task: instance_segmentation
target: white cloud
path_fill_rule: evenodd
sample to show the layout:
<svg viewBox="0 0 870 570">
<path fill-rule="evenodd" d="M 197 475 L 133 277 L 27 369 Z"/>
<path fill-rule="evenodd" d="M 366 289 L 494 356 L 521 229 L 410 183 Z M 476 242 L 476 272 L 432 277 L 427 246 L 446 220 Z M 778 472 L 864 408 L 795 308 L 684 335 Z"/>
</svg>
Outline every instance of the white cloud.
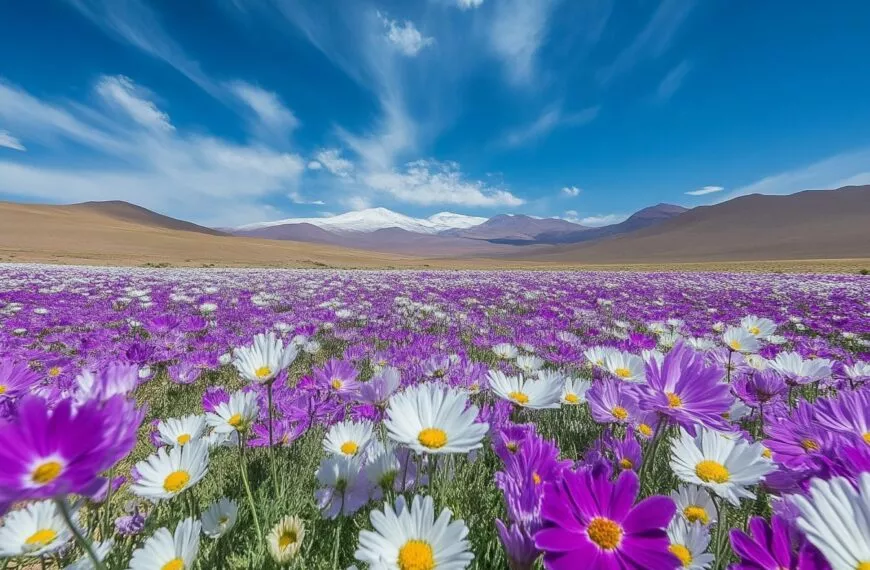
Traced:
<svg viewBox="0 0 870 570">
<path fill-rule="evenodd" d="M 11 135 L 8 131 L 0 130 L 0 147 L 2 147 L 20 151 L 26 151 L 26 149 L 19 139 Z"/>
<path fill-rule="evenodd" d="M 511 147 L 517 147 L 544 137 L 557 128 L 564 126 L 579 126 L 595 120 L 601 108 L 597 106 L 587 108 L 575 113 L 565 114 L 560 105 L 553 105 L 547 109 L 532 123 L 518 127 L 509 131 L 502 136 L 499 144 Z"/>
<path fill-rule="evenodd" d="M 503 189 L 490 187 L 482 182 L 465 180 L 456 163 L 440 162 L 433 160 L 420 160 L 406 164 L 404 170 L 395 169 L 388 171 L 367 173 L 360 179 L 364 184 L 373 190 L 391 195 L 394 198 L 407 203 L 422 205 L 449 204 L 473 207 L 493 207 L 500 206 L 513 207 L 523 204 L 524 200 Z"/>
<path fill-rule="evenodd" d="M 352 162 L 342 157 L 340 149 L 325 149 L 318 152 L 315 157 L 317 162 L 334 175 L 345 178 L 349 176 L 355 168 Z"/>
<path fill-rule="evenodd" d="M 95 87 L 96 91 L 105 101 L 121 110 L 142 127 L 159 131 L 172 131 L 176 129 L 170 122 L 167 114 L 159 110 L 155 104 L 147 98 L 151 95 L 137 86 L 127 76 L 102 76 Z"/>
<path fill-rule="evenodd" d="M 766 177 L 750 184 L 738 188 L 724 196 L 719 196 L 716 202 L 720 202 L 741 196 L 753 194 L 786 195 L 804 190 L 835 189 L 845 186 L 870 184 L 870 148 L 865 148 L 855 151 L 836 155 L 801 168 Z"/>
<path fill-rule="evenodd" d="M 691 71 L 692 65 L 687 61 L 682 61 L 668 72 L 658 85 L 656 95 L 659 101 L 667 101 L 679 90 L 686 75 Z"/>
<path fill-rule="evenodd" d="M 633 69 L 642 59 L 653 59 L 659 57 L 667 51 L 680 27 L 697 4 L 697 0 L 663 0 L 657 7 L 651 18 L 643 29 L 625 49 L 619 54 L 611 65 L 599 71 L 598 80 L 605 84 Z"/>
<path fill-rule="evenodd" d="M 261 88 L 243 81 L 233 81 L 228 86 L 231 92 L 250 108 L 255 115 L 255 129 L 282 136 L 288 134 L 299 126 L 299 121 L 290 109 L 285 106 L 276 93 Z"/>
<path fill-rule="evenodd" d="M 418 55 L 420 51 L 434 43 L 434 38 L 424 36 L 415 26 L 412 22 L 408 21 L 401 23 L 379 14 L 386 30 L 386 39 L 401 52 L 404 56 L 413 57 Z"/>
<path fill-rule="evenodd" d="M 724 190 L 724 187 L 718 186 L 705 186 L 699 189 L 685 192 L 686 195 L 695 196 L 700 196 L 720 192 Z"/>
<path fill-rule="evenodd" d="M 465 10 L 479 7 L 483 4 L 484 0 L 457 0 L 457 4 L 459 8 Z"/>
<path fill-rule="evenodd" d="M 529 83 L 535 76 L 535 68 L 537 52 L 546 39 L 549 17 L 556 0 L 504 0 L 495 4 L 495 12 L 489 31 L 489 44 L 493 52 L 502 59 L 509 79 L 516 84 Z"/>
<path fill-rule="evenodd" d="M 164 213 L 202 222 L 229 225 L 257 220 L 250 217 L 272 215 L 271 207 L 261 202 L 267 197 L 294 192 L 305 164 L 299 155 L 277 151 L 261 145 L 242 145 L 213 137 L 168 130 L 169 118 L 150 101 L 140 97 L 145 91 L 125 78 L 115 78 L 115 83 L 99 82 L 96 87 L 98 93 L 106 84 L 114 87 L 107 92 L 117 105 L 103 108 L 66 103 L 55 104 L 38 99 L 19 89 L 0 83 L 0 119 L 14 122 L 20 134 L 58 144 L 72 141 L 90 147 L 91 153 L 83 157 L 78 153 L 74 160 L 22 164 L 9 160 L 0 162 L 0 176 L 4 192 L 52 202 L 69 202 L 112 199 L 127 200 Z"/>
<path fill-rule="evenodd" d="M 626 214 L 606 214 L 602 215 L 595 215 L 581 218 L 575 221 L 582 225 L 590 227 L 600 227 L 619 223 L 630 217 Z"/>
<path fill-rule="evenodd" d="M 299 192 L 294 190 L 288 193 L 287 196 L 294 204 L 307 205 L 325 205 L 325 202 L 321 200 L 310 200 L 303 197 Z"/>
<path fill-rule="evenodd" d="M 310 170 L 319 170 L 323 168 L 322 164 L 316 160 L 312 160 L 307 164 L 307 168 Z"/>
<path fill-rule="evenodd" d="M 372 202 L 368 197 L 362 196 L 351 196 L 343 200 L 343 204 L 350 209 L 355 211 L 367 209 L 372 207 Z"/>
<path fill-rule="evenodd" d="M 561 189 L 561 194 L 565 196 L 572 197 L 576 197 L 581 193 L 581 189 L 575 186 L 566 186 Z"/>
</svg>

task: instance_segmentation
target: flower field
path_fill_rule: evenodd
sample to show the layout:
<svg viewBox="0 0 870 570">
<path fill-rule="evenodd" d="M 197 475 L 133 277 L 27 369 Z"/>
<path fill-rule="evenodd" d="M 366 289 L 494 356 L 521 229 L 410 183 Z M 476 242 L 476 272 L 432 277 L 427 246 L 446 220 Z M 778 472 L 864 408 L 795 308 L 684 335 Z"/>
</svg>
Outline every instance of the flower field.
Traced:
<svg viewBox="0 0 870 570">
<path fill-rule="evenodd" d="M 0 568 L 85 568 L 149 570 L 236 569 L 604 569 L 870 570 L 870 278 L 856 275 L 799 275 L 732 273 L 402 272 L 258 270 L 149 270 L 0 265 Z"/>
</svg>

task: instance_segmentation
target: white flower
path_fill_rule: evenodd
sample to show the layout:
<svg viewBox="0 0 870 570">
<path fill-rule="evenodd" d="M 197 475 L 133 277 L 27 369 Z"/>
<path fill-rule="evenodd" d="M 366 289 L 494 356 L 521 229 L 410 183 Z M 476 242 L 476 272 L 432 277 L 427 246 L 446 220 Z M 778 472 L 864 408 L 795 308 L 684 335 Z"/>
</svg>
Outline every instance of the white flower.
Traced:
<svg viewBox="0 0 870 570">
<path fill-rule="evenodd" d="M 410 448 L 417 453 L 434 454 L 465 453 L 482 447 L 482 440 L 488 430 L 488 424 L 475 422 L 479 410 L 475 405 L 467 406 L 468 397 L 465 392 L 433 383 L 425 383 L 413 387 L 392 396 L 389 402 L 384 423 L 391 439 Z"/>
<path fill-rule="evenodd" d="M 204 314 L 210 314 L 214 312 L 219 308 L 215 303 L 205 302 L 207 303 L 202 303 L 199 307 L 200 312 Z"/>
<path fill-rule="evenodd" d="M 591 386 L 591 382 L 578 378 L 565 378 L 560 400 L 562 404 L 571 405 L 583 404 L 586 400 L 586 393 Z"/>
<path fill-rule="evenodd" d="M 834 570 L 865 570 L 870 567 L 870 473 L 862 473 L 856 489 L 847 479 L 839 477 L 826 481 L 815 479 L 811 482 L 809 497 L 796 495 L 791 497 L 801 513 L 796 523 L 806 534 L 809 541 L 821 551 Z"/>
<path fill-rule="evenodd" d="M 199 550 L 201 523 L 191 518 L 187 518 L 180 522 L 172 535 L 167 528 L 160 528 L 149 538 L 145 542 L 142 547 L 134 551 L 129 566 L 131 570 L 193 570 L 195 560 Z"/>
<path fill-rule="evenodd" d="M 540 357 L 521 355 L 516 358 L 516 366 L 527 374 L 531 374 L 537 371 L 543 367 L 544 361 Z"/>
<path fill-rule="evenodd" d="M 462 570 L 469 567 L 474 557 L 467 540 L 468 530 L 463 521 L 451 521 L 451 512 L 445 508 L 435 520 L 434 503 L 432 498 L 415 496 L 409 509 L 404 496 L 396 498 L 395 507 L 385 503 L 383 511 L 373 510 L 370 516 L 373 531 L 363 530 L 359 536 L 359 545 L 354 558 L 375 568 L 386 570 L 408 570 L 427 569 Z"/>
<path fill-rule="evenodd" d="M 110 539 L 105 541 L 92 543 L 92 547 L 98 559 L 103 562 L 108 555 L 112 548 L 114 543 L 112 539 Z M 94 564 L 89 555 L 86 554 L 64 568 L 64 570 L 95 570 Z"/>
<path fill-rule="evenodd" d="M 747 488 L 759 483 L 764 476 L 774 470 L 773 464 L 763 456 L 764 446 L 759 443 L 749 443 L 742 439 L 704 428 L 698 428 L 698 435 L 693 437 L 681 427 L 680 436 L 672 444 L 671 468 L 681 481 L 703 486 L 737 506 L 741 498 L 753 499 L 755 495 Z"/>
<path fill-rule="evenodd" d="M 642 358 L 636 355 L 629 353 L 615 350 L 608 353 L 605 359 L 604 368 L 616 377 L 629 382 L 641 383 L 645 381 L 645 364 Z"/>
<path fill-rule="evenodd" d="M 334 519 L 340 515 L 346 516 L 354 513 L 368 502 L 370 487 L 366 478 L 362 472 L 362 465 L 359 458 L 343 456 L 331 456 L 323 459 L 314 475 L 320 487 L 315 492 L 315 499 L 325 518 Z"/>
<path fill-rule="evenodd" d="M 533 409 L 540 409 L 559 408 L 564 385 L 561 376 L 556 377 L 550 376 L 537 380 L 527 380 L 520 376 L 507 376 L 500 371 L 490 371 L 488 377 L 490 387 L 497 396 L 518 406 Z"/>
<path fill-rule="evenodd" d="M 171 448 L 162 447 L 154 454 L 136 464 L 136 469 L 140 477 L 131 485 L 131 490 L 135 495 L 154 500 L 169 499 L 191 487 L 202 479 L 208 471 L 208 443 L 202 439 L 185 445 Z"/>
<path fill-rule="evenodd" d="M 584 356 L 591 364 L 600 368 L 604 368 L 608 354 L 615 351 L 613 348 L 596 346 L 585 350 L 583 354 Z"/>
<path fill-rule="evenodd" d="M 0 557 L 29 556 L 37 557 L 43 554 L 55 552 L 63 547 L 72 539 L 72 535 L 53 501 L 39 501 L 28 505 L 24 508 L 9 513 L 3 520 L 3 524 L 0 528 Z"/>
<path fill-rule="evenodd" d="M 795 380 L 799 380 L 803 383 L 810 383 L 828 377 L 832 374 L 832 364 L 830 360 L 826 359 L 810 359 L 804 360 L 798 353 L 792 352 L 781 352 L 771 361 L 769 361 L 769 366 L 787 378 Z"/>
<path fill-rule="evenodd" d="M 206 414 L 206 422 L 217 434 L 225 434 L 237 431 L 246 431 L 258 417 L 259 409 L 257 394 L 252 392 L 237 391 L 231 395 L 229 401 L 218 404 L 214 411 Z"/>
<path fill-rule="evenodd" d="M 312 340 L 305 343 L 302 348 L 303 352 L 313 355 L 318 353 L 321 349 L 320 343 L 314 340 Z"/>
<path fill-rule="evenodd" d="M 374 424 L 370 421 L 365 420 L 360 422 L 345 421 L 332 426 L 327 433 L 323 442 L 323 448 L 329 453 L 351 457 L 358 456 L 364 456 L 367 449 L 371 443 Z"/>
<path fill-rule="evenodd" d="M 753 315 L 749 315 L 741 319 L 740 326 L 750 334 L 757 338 L 763 338 L 768 337 L 774 334 L 776 330 L 776 325 L 772 320 L 765 318 L 760 318 Z"/>
<path fill-rule="evenodd" d="M 182 446 L 191 442 L 199 440 L 204 436 L 206 428 L 206 421 L 204 415 L 190 415 L 180 418 L 170 418 L 160 421 L 157 426 L 161 441 L 166 445 L 177 446 Z"/>
<path fill-rule="evenodd" d="M 743 328 L 735 327 L 729 327 L 723 335 L 723 342 L 733 351 L 744 353 L 753 353 L 758 351 L 760 347 L 758 339 Z"/>
<path fill-rule="evenodd" d="M 686 344 L 695 350 L 699 352 L 705 352 L 711 350 L 716 347 L 716 343 L 711 339 L 706 338 L 702 337 L 691 337 L 686 339 Z"/>
<path fill-rule="evenodd" d="M 298 554 L 305 536 L 305 528 L 301 519 L 297 516 L 286 516 L 279 521 L 268 534 L 267 541 L 269 552 L 273 560 L 280 565 L 286 565 Z"/>
<path fill-rule="evenodd" d="M 223 497 L 208 507 L 202 514 L 201 520 L 203 533 L 207 536 L 213 539 L 217 539 L 231 530 L 237 522 L 238 512 L 238 504 L 234 501 Z"/>
<path fill-rule="evenodd" d="M 844 372 L 851 380 L 863 380 L 870 377 L 870 363 L 859 361 L 850 366 L 844 366 Z"/>
<path fill-rule="evenodd" d="M 676 504 L 677 510 L 677 515 L 681 517 L 690 523 L 699 523 L 705 526 L 709 526 L 717 521 L 717 511 L 712 499 L 708 492 L 702 487 L 691 484 L 686 484 L 681 486 L 669 494 Z"/>
<path fill-rule="evenodd" d="M 710 534 L 706 527 L 698 523 L 687 523 L 683 518 L 675 518 L 670 524 L 667 532 L 670 543 L 669 551 L 680 560 L 682 568 L 693 570 L 706 570 L 714 560 L 714 555 L 706 552 L 710 542 Z"/>
<path fill-rule="evenodd" d="M 261 383 L 270 383 L 284 369 L 291 365 L 298 355 L 298 346 L 291 344 L 285 347 L 283 342 L 271 331 L 265 334 L 257 334 L 254 338 L 252 345 L 235 349 L 233 364 L 241 376 L 250 382 Z"/>
</svg>

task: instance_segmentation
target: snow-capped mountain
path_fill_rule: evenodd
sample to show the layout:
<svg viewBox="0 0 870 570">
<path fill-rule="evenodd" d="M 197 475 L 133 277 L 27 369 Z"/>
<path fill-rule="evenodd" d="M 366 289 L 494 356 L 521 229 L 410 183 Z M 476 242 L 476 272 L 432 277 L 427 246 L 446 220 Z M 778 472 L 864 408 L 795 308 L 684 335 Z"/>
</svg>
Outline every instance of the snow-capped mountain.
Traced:
<svg viewBox="0 0 870 570">
<path fill-rule="evenodd" d="M 299 224 L 309 224 L 334 233 L 359 232 L 372 232 L 383 229 L 398 228 L 416 233 L 429 234 L 436 234 L 446 230 L 471 228 L 486 222 L 487 218 L 462 215 L 449 212 L 441 212 L 426 218 L 416 218 L 398 213 L 385 208 L 379 207 L 345 213 L 331 217 L 309 218 L 294 218 L 251 224 L 235 228 L 239 231 L 249 231 L 272 227 Z"/>
</svg>

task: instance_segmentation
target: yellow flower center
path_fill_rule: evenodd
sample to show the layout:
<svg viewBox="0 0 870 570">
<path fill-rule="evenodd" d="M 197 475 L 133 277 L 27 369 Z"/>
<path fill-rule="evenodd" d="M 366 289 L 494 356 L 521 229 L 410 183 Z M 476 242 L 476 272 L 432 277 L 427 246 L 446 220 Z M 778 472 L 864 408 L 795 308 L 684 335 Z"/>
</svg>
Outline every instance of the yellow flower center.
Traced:
<svg viewBox="0 0 870 570">
<path fill-rule="evenodd" d="M 184 570 L 184 561 L 180 558 L 174 558 L 162 566 L 160 570 Z"/>
<path fill-rule="evenodd" d="M 738 351 L 740 350 L 741 346 L 740 342 L 736 340 L 733 340 L 728 343 L 729 347 L 733 350 Z"/>
<path fill-rule="evenodd" d="M 626 470 L 633 469 L 633 464 L 630 459 L 624 458 L 619 462 L 619 464 L 621 469 Z"/>
<path fill-rule="evenodd" d="M 532 475 L 533 482 L 537 485 L 541 485 L 542 480 L 539 474 L 535 472 Z"/>
<path fill-rule="evenodd" d="M 529 399 L 527 395 L 522 392 L 511 392 L 507 395 L 511 400 L 519 404 L 524 404 L 528 403 Z"/>
<path fill-rule="evenodd" d="M 238 427 L 242 422 L 242 418 L 241 414 L 237 413 L 233 415 L 227 420 L 228 424 L 233 427 Z"/>
<path fill-rule="evenodd" d="M 864 443 L 870 444 L 870 432 L 868 432 L 863 434 L 863 440 L 866 442 Z"/>
<path fill-rule="evenodd" d="M 691 553 L 688 548 L 683 545 L 677 544 L 673 544 L 669 546 L 668 550 L 677 557 L 680 561 L 683 567 L 687 567 L 691 564 L 693 559 Z"/>
<path fill-rule="evenodd" d="M 48 461 L 37 466 L 32 473 L 31 478 L 32 482 L 39 485 L 45 485 L 56 479 L 62 473 L 62 464 L 56 461 Z"/>
<path fill-rule="evenodd" d="M 177 436 L 176 440 L 179 445 L 182 446 L 189 442 L 191 440 L 191 436 L 188 434 L 182 434 L 178 436 Z"/>
<path fill-rule="evenodd" d="M 295 531 L 291 529 L 287 529 L 279 537 L 278 542 L 278 546 L 280 550 L 284 550 L 290 546 L 296 543 L 297 539 L 297 535 Z"/>
<path fill-rule="evenodd" d="M 568 403 L 572 404 L 576 404 L 580 401 L 577 395 L 572 393 L 568 393 L 567 395 L 566 393 L 564 400 Z"/>
<path fill-rule="evenodd" d="M 819 450 L 820 448 L 819 444 L 815 441 L 810 439 L 805 439 L 801 441 L 801 446 L 805 451 L 810 452 L 814 452 Z"/>
<path fill-rule="evenodd" d="M 676 394 L 672 392 L 666 393 L 668 401 L 669 408 L 682 408 L 682 401 L 680 397 Z"/>
<path fill-rule="evenodd" d="M 770 449 L 765 448 L 762 453 L 762 456 L 768 459 L 769 459 L 772 457 L 772 453 Z"/>
<path fill-rule="evenodd" d="M 510 453 L 515 453 L 518 451 L 519 447 L 519 443 L 514 441 L 511 441 L 506 444 L 506 447 Z"/>
<path fill-rule="evenodd" d="M 709 516 L 704 508 L 698 505 L 689 505 L 683 509 L 683 514 L 688 521 L 694 523 L 699 522 L 703 525 L 707 525 L 709 522 Z"/>
<path fill-rule="evenodd" d="M 229 521 L 229 516 L 225 515 L 223 515 L 219 517 L 218 521 L 219 525 L 223 526 L 227 524 Z"/>
<path fill-rule="evenodd" d="M 179 492 L 185 488 L 190 479 L 189 472 L 182 470 L 171 472 L 165 479 L 163 486 L 166 491 L 171 493 L 175 493 Z"/>
<path fill-rule="evenodd" d="M 759 335 L 761 331 L 759 327 L 753 326 L 748 329 L 749 333 L 755 336 Z"/>
<path fill-rule="evenodd" d="M 51 377 L 56 377 L 60 375 L 62 371 L 63 370 L 59 367 L 56 366 L 51 368 L 48 371 L 48 375 Z"/>
<path fill-rule="evenodd" d="M 420 540 L 409 540 L 400 548 L 398 556 L 397 565 L 400 570 L 434 570 L 436 566 L 432 547 L 427 542 Z"/>
<path fill-rule="evenodd" d="M 609 519 L 602 517 L 596 517 L 592 519 L 587 527 L 586 532 L 589 539 L 601 548 L 605 550 L 613 550 L 618 547 L 622 539 L 623 531 L 619 524 Z"/>
<path fill-rule="evenodd" d="M 612 414 L 616 419 L 620 420 L 624 420 L 629 416 L 628 412 L 625 408 L 620 406 L 617 406 L 612 409 Z"/>
<path fill-rule="evenodd" d="M 7 387 L 4 385 L 0 384 L 0 395 L 2 395 L 7 391 Z"/>
<path fill-rule="evenodd" d="M 47 545 L 53 541 L 54 541 L 57 536 L 57 532 L 51 529 L 40 529 L 25 540 L 26 545 L 34 547 L 41 547 Z"/>
<path fill-rule="evenodd" d="M 728 482 L 730 478 L 730 474 L 727 468 L 722 464 L 712 460 L 703 460 L 697 464 L 695 470 L 696 474 L 703 482 L 707 483 L 714 482 L 719 484 Z"/>
<path fill-rule="evenodd" d="M 418 440 L 421 445 L 430 449 L 438 449 L 447 444 L 448 438 L 446 432 L 437 428 L 426 428 L 419 433 Z"/>
<path fill-rule="evenodd" d="M 355 455 L 358 450 L 358 444 L 352 441 L 347 441 L 341 445 L 340 449 L 343 454 L 348 455 Z"/>
<path fill-rule="evenodd" d="M 627 378 L 631 376 L 631 371 L 627 368 L 622 367 L 614 369 L 614 372 L 618 377 L 623 378 Z"/>
<path fill-rule="evenodd" d="M 255 376 L 259 379 L 263 379 L 267 378 L 272 375 L 272 369 L 267 366 L 262 366 L 255 371 Z"/>
<path fill-rule="evenodd" d="M 638 431 L 643 435 L 646 437 L 650 437 L 653 435 L 653 431 L 651 427 L 647 424 L 643 423 L 638 426 Z"/>
<path fill-rule="evenodd" d="M 332 380 L 331 385 L 333 389 L 338 390 L 342 388 L 343 384 L 342 380 L 336 378 Z"/>
<path fill-rule="evenodd" d="M 870 570 L 870 561 L 862 561 L 856 566 L 856 570 Z"/>
</svg>

